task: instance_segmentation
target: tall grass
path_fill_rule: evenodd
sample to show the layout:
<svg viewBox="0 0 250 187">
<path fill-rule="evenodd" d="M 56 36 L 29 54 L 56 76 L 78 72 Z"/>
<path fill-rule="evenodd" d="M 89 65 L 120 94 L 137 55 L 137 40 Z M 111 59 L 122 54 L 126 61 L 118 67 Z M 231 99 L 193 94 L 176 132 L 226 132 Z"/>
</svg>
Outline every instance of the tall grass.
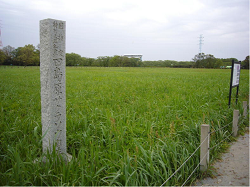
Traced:
<svg viewBox="0 0 250 187">
<path fill-rule="evenodd" d="M 209 123 L 212 129 L 216 129 L 232 121 L 232 108 L 238 108 L 242 111 L 241 100 L 248 100 L 249 88 L 249 71 L 241 70 L 239 105 L 227 108 L 230 76 L 230 70 L 186 69 L 148 68 L 67 68 L 66 82 L 67 112 L 67 151 L 74 157 L 70 163 L 60 162 L 61 158 L 55 153 L 48 155 L 49 161 L 43 164 L 42 142 L 40 108 L 40 83 L 38 67 L 18 68 L 6 68 L 0 67 L 0 175 L 0 185 L 79 185 L 83 186 L 98 185 L 117 185 L 148 186 L 161 185 L 191 154 L 199 145 L 199 128 L 202 123 Z M 198 151 L 166 185 L 181 185 L 200 161 Z M 211 145 L 214 145 L 228 134 L 229 127 L 215 133 L 211 138 Z M 224 145 L 223 144 L 212 151 L 212 161 Z M 199 176 L 198 170 L 189 180 L 189 184 Z M 245 120 L 243 125 L 248 125 Z M 37 159 L 41 161 L 33 162 Z"/>
</svg>

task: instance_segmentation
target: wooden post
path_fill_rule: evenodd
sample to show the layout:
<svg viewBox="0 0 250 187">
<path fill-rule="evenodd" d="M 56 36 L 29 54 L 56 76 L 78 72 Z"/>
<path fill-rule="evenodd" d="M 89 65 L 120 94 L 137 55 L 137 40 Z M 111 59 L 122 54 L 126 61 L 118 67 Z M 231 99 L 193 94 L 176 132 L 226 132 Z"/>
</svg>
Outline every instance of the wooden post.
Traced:
<svg viewBox="0 0 250 187">
<path fill-rule="evenodd" d="M 236 137 L 237 136 L 238 126 L 239 112 L 239 110 L 234 110 L 233 115 L 233 127 L 232 128 L 233 132 L 233 136 Z"/>
<path fill-rule="evenodd" d="M 243 101 L 243 115 L 245 119 L 247 116 L 247 101 Z"/>
<path fill-rule="evenodd" d="M 202 124 L 201 127 L 201 134 L 200 141 L 202 144 L 200 148 L 200 161 L 201 161 L 200 165 L 200 169 L 202 172 L 206 171 L 208 166 L 209 160 L 209 142 L 210 137 L 209 132 L 210 128 L 209 125 L 205 124 Z"/>
</svg>

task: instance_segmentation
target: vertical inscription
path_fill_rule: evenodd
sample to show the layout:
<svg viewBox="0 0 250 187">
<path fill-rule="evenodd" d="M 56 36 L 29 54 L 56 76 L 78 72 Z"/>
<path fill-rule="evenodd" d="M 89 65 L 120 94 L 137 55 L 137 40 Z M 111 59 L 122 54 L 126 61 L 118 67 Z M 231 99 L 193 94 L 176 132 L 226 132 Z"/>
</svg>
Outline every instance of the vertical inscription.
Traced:
<svg viewBox="0 0 250 187">
<path fill-rule="evenodd" d="M 53 60 L 52 67 L 53 67 L 52 71 L 53 75 L 52 74 L 53 82 L 53 91 L 52 98 L 54 110 L 55 111 L 54 116 L 54 123 L 55 127 L 54 127 L 56 131 L 54 132 L 55 136 L 56 144 L 56 150 L 60 152 L 61 153 L 63 152 L 62 147 L 63 142 L 62 138 L 63 138 L 62 134 L 63 132 L 62 127 L 64 119 L 63 118 L 63 111 L 62 104 L 63 100 L 61 99 L 65 93 L 63 94 L 65 82 L 63 82 L 63 77 L 65 77 L 65 71 L 63 67 L 66 64 L 62 62 L 65 57 L 64 54 L 65 54 L 64 50 L 65 46 L 64 38 L 65 34 L 64 23 L 60 21 L 54 20 L 53 23 L 53 33 L 51 42 L 52 41 L 53 42 L 52 49 L 52 56 Z"/>
<path fill-rule="evenodd" d="M 53 148 L 53 145 L 56 145 L 56 150 L 61 153 L 66 153 L 66 106 L 65 83 L 65 22 L 57 20 L 50 19 L 40 20 L 40 57 L 41 61 L 40 63 L 41 85 L 41 95 L 42 117 L 42 129 L 44 138 L 43 141 L 43 151 L 46 152 L 49 148 L 50 152 Z"/>
</svg>

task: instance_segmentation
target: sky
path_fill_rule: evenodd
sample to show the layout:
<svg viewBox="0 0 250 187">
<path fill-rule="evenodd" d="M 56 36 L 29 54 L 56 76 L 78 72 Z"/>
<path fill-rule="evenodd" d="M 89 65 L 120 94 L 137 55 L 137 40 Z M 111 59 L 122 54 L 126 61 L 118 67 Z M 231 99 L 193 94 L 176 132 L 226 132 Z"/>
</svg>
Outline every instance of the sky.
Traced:
<svg viewBox="0 0 250 187">
<path fill-rule="evenodd" d="M 249 54 L 249 0 L 0 0 L 0 15 L 1 39 L 4 47 L 8 45 L 16 48 L 24 46 L 28 44 L 38 45 L 40 40 L 39 31 L 39 21 L 48 18 L 56 19 L 66 21 L 66 53 L 75 53 L 79 54 L 83 57 L 97 58 L 99 56 L 109 56 L 129 54 L 143 54 L 142 60 L 164 60 L 191 61 L 194 56 L 199 53 L 199 38 L 202 33 L 203 38 L 204 36 L 201 51 L 206 54 L 211 54 L 218 58 L 236 58 L 243 61 Z"/>
</svg>

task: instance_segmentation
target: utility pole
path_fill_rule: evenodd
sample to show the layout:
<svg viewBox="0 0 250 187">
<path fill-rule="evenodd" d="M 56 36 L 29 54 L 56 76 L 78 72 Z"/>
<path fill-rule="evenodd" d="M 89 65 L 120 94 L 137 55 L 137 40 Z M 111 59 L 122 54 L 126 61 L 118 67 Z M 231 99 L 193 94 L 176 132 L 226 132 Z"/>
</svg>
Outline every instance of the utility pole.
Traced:
<svg viewBox="0 0 250 187">
<path fill-rule="evenodd" d="M 204 53 L 202 53 L 202 45 L 204 44 L 203 41 L 204 41 L 203 38 L 204 38 L 202 34 L 201 34 L 199 38 L 199 52 L 197 56 L 197 60 L 203 60 L 204 58 Z"/>
<path fill-rule="evenodd" d="M 203 38 L 204 38 L 202 34 L 201 34 L 199 38 L 199 54 L 203 53 L 202 52 L 202 45 L 204 44 L 203 41 L 204 41 Z"/>
<path fill-rule="evenodd" d="M 4 49 L 3 48 L 2 40 L 1 33 L 1 27 L 2 29 L 1 24 L 1 19 L 0 21 L 0 50 Z"/>
</svg>

